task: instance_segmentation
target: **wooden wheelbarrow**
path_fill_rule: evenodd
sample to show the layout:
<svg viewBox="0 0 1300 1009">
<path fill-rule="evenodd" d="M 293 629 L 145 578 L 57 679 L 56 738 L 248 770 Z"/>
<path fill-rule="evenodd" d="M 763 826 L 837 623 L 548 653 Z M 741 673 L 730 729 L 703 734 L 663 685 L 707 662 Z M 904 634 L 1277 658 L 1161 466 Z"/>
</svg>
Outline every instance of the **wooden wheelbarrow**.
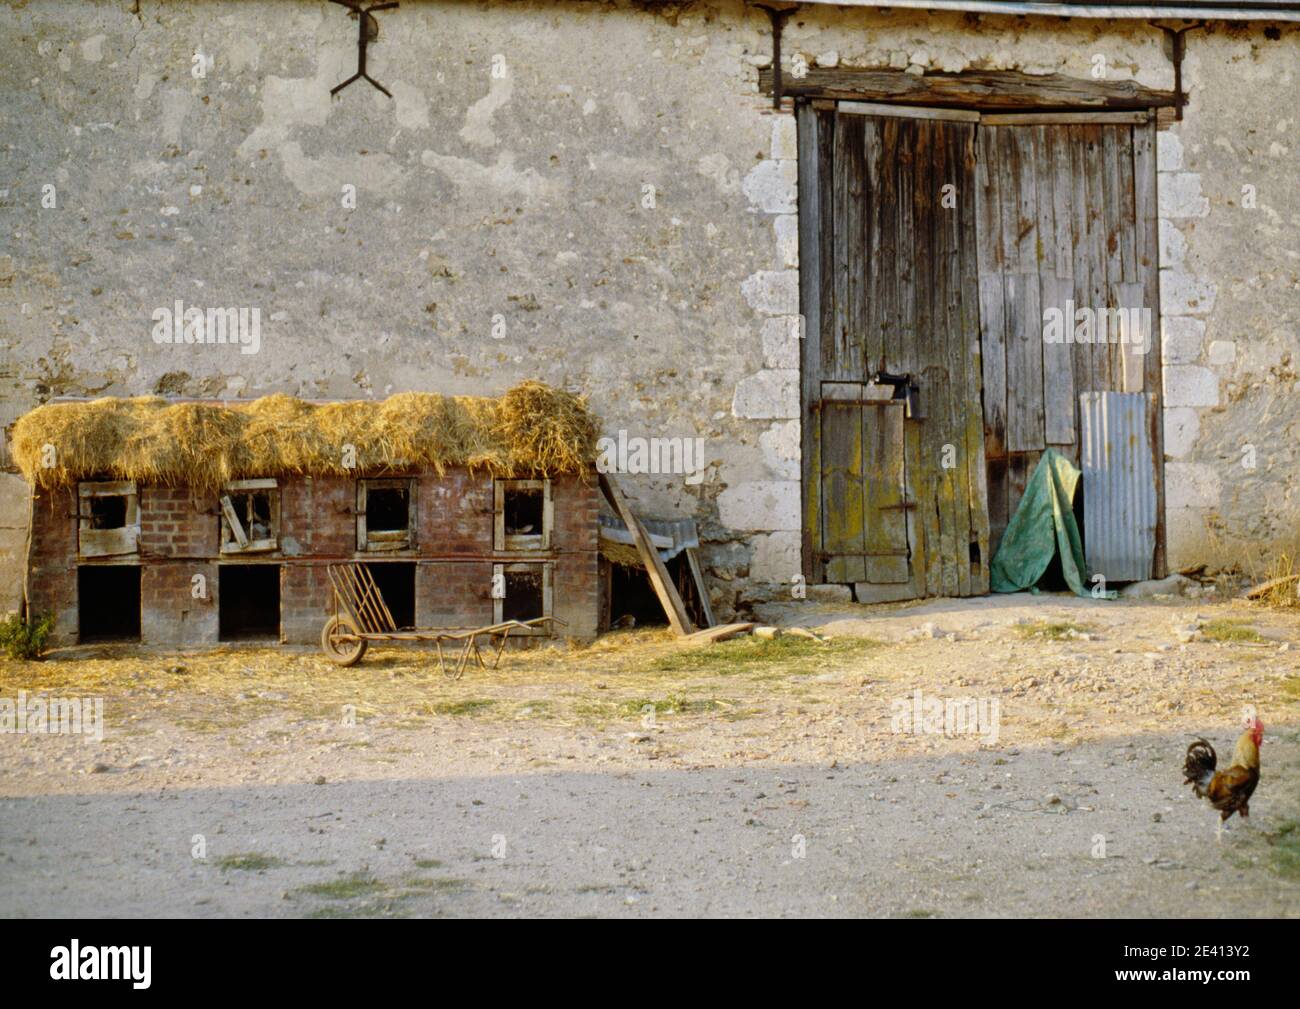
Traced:
<svg viewBox="0 0 1300 1009">
<path fill-rule="evenodd" d="M 552 625 L 568 626 L 562 620 L 548 615 L 526 621 L 511 620 L 477 627 L 398 628 L 369 569 L 362 563 L 328 564 L 327 571 L 333 589 L 334 614 L 324 625 L 321 635 L 322 649 L 331 661 L 341 666 L 351 666 L 360 661 L 371 642 L 434 642 L 441 671 L 450 678 L 459 679 L 472 658 L 480 668 L 487 669 L 478 644 L 480 635 L 489 638 L 495 646 L 493 669 L 497 668 L 511 632 Z M 454 660 L 450 665 L 443 645 L 450 645 Z"/>
</svg>

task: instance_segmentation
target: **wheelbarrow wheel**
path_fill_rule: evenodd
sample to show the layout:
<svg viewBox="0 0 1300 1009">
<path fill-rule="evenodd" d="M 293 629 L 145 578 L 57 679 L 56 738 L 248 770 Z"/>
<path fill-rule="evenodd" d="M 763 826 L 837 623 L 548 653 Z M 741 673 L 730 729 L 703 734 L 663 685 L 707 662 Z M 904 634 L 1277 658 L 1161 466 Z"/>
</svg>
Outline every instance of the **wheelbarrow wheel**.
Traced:
<svg viewBox="0 0 1300 1009">
<path fill-rule="evenodd" d="M 345 667 L 354 665 L 359 662 L 367 650 L 368 643 L 365 639 L 345 640 L 340 636 L 345 634 L 354 635 L 359 632 L 355 624 L 348 616 L 333 616 L 325 625 L 321 634 L 321 642 L 323 650 L 331 662 Z"/>
</svg>

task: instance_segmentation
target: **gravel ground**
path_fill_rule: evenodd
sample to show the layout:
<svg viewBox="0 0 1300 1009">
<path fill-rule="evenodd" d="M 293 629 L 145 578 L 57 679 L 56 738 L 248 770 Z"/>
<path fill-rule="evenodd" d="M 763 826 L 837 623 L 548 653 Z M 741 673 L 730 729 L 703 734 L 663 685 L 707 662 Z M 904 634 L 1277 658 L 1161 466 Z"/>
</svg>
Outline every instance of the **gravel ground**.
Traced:
<svg viewBox="0 0 1300 1009">
<path fill-rule="evenodd" d="M 383 652 L 343 671 L 308 653 L 252 648 L 182 656 L 78 649 L 42 663 L 0 664 L 0 698 L 45 688 L 53 696 L 103 696 L 109 723 L 102 743 L 64 736 L 0 735 L 0 914 L 7 916 L 1300 916 L 1300 701 L 1296 615 L 1226 604 L 1172 600 L 1104 604 L 1052 595 L 891 607 L 790 610 L 767 615 L 822 628 L 832 644 L 751 642 L 685 654 L 659 630 L 609 636 L 591 650 L 528 653 L 452 684 L 412 652 Z M 1214 813 L 1180 785 L 1183 749 L 1201 733 L 1227 754 L 1244 704 L 1256 704 L 1268 728 L 1252 818 L 1216 841 Z M 893 732 L 916 691 L 942 698 L 969 696 L 999 703 L 998 735 Z"/>
</svg>

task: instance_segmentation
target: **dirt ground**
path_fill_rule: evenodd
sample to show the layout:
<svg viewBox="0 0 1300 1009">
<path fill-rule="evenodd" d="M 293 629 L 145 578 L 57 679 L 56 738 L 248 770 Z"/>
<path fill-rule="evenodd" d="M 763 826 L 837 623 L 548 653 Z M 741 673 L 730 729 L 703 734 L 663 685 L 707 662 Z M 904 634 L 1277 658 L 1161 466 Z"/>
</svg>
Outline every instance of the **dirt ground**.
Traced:
<svg viewBox="0 0 1300 1009">
<path fill-rule="evenodd" d="M 818 628 L 826 644 L 792 637 L 683 650 L 663 629 L 611 633 L 592 646 L 508 653 L 498 671 L 470 670 L 461 681 L 446 680 L 426 652 L 374 650 L 354 669 L 332 667 L 318 652 L 242 647 L 195 654 L 147 653 L 123 646 L 67 650 L 38 663 L 0 662 L 0 696 L 103 697 L 106 726 L 101 743 L 80 736 L 0 734 L 0 915 L 9 916 L 1217 916 L 1300 916 L 1300 612 L 1180 599 L 1093 601 L 1052 594 L 875 607 L 771 606 L 763 618 Z M 1180 783 L 1185 746 L 1203 734 L 1227 757 L 1248 704 L 1266 723 L 1262 779 L 1249 818 L 1216 840 L 1216 815 Z M 910 730 L 917 694 L 943 702 L 972 697 L 995 721 L 952 733 Z"/>
</svg>

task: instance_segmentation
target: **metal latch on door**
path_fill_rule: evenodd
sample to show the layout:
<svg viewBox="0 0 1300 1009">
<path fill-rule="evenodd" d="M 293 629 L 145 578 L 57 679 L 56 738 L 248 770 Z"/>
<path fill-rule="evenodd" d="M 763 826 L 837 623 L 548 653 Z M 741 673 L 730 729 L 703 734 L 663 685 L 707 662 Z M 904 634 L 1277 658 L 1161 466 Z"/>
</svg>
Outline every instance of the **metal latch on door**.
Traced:
<svg viewBox="0 0 1300 1009">
<path fill-rule="evenodd" d="M 875 373 L 871 378 L 871 383 L 877 385 L 889 385 L 893 387 L 892 399 L 905 401 L 905 417 L 912 419 L 920 419 L 924 415 L 920 412 L 919 397 L 919 389 L 911 374 L 896 375 L 882 370 Z"/>
</svg>

